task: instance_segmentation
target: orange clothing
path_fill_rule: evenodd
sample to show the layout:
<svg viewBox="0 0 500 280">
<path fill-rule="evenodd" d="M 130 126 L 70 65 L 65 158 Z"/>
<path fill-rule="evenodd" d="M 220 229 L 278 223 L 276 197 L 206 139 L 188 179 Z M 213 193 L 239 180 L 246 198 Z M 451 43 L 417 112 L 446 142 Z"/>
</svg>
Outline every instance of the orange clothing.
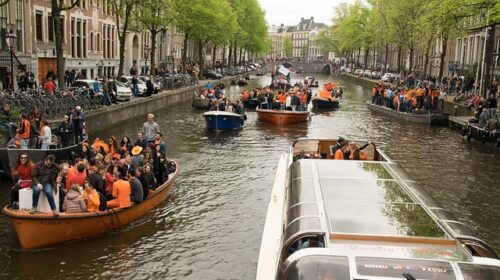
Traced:
<svg viewBox="0 0 500 280">
<path fill-rule="evenodd" d="M 72 184 L 76 184 L 82 187 L 84 186 L 85 179 L 87 176 L 87 172 L 85 169 L 84 172 L 78 173 L 76 165 L 68 170 L 68 173 L 66 177 L 66 190 L 70 191 Z"/>
<path fill-rule="evenodd" d="M 331 93 L 329 91 L 325 90 L 321 91 L 320 90 L 319 96 L 323 98 L 327 98 L 327 99 L 331 98 Z"/>
<path fill-rule="evenodd" d="M 29 139 L 30 137 L 30 132 L 31 128 L 30 123 L 28 120 L 24 119 L 22 119 L 19 126 L 19 138 L 22 139 Z"/>
<path fill-rule="evenodd" d="M 364 151 L 360 151 L 359 157 L 360 155 L 360 160 L 367 160 L 367 155 Z"/>
<path fill-rule="evenodd" d="M 284 94 L 280 94 L 278 97 L 278 101 L 281 103 L 285 103 L 286 101 L 286 95 Z"/>
<path fill-rule="evenodd" d="M 440 95 L 440 91 L 438 90 L 432 90 L 431 95 L 433 97 L 439 97 Z"/>
<path fill-rule="evenodd" d="M 416 91 L 416 96 L 420 96 L 418 97 L 424 96 L 425 92 L 426 91 L 422 88 L 418 88 Z"/>
<path fill-rule="evenodd" d="M 334 159 L 335 160 L 344 160 L 344 154 L 342 150 L 340 149 L 339 149 L 335 152 Z"/>
<path fill-rule="evenodd" d="M 119 179 L 113 183 L 112 192 L 113 197 L 115 197 L 115 199 L 108 201 L 107 204 L 108 208 L 115 208 L 130 207 L 131 205 L 130 194 L 131 196 L 131 190 L 130 183 L 127 181 Z"/>
<path fill-rule="evenodd" d="M 87 210 L 89 212 L 98 212 L 99 210 L 100 201 L 100 197 L 96 190 L 92 188 L 90 192 L 84 191 L 83 194 L 84 201 L 86 202 Z"/>
<path fill-rule="evenodd" d="M 51 93 L 51 94 L 55 92 L 56 88 L 56 87 L 53 81 L 48 81 L 44 84 L 44 88 L 47 92 Z"/>
<path fill-rule="evenodd" d="M 307 103 L 307 98 L 308 100 L 307 94 L 302 94 L 300 97 L 300 102 L 303 103 Z"/>
<path fill-rule="evenodd" d="M 375 87 L 373 87 L 371 92 L 372 96 L 375 96 L 377 93 L 378 89 Z"/>
</svg>

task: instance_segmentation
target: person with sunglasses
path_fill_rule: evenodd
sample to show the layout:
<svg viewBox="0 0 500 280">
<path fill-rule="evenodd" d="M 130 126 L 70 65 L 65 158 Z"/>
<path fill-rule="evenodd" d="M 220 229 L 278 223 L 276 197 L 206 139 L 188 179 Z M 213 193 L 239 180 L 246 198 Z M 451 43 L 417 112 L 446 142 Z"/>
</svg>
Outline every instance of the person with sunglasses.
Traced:
<svg viewBox="0 0 500 280">
<path fill-rule="evenodd" d="M 17 159 L 12 171 L 12 177 L 15 184 L 11 189 L 11 209 L 19 209 L 19 190 L 25 188 L 31 187 L 33 184 L 32 176 L 31 175 L 33 170 L 35 166 L 29 157 L 27 153 L 21 153 Z"/>
</svg>

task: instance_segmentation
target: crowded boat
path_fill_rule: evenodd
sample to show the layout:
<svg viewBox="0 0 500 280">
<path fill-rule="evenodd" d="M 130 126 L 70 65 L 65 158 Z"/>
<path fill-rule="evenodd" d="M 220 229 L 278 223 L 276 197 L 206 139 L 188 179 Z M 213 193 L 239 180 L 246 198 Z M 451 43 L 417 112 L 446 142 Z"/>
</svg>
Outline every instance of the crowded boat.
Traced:
<svg viewBox="0 0 500 280">
<path fill-rule="evenodd" d="M 386 86 L 383 82 L 377 86 L 373 86 L 371 93 L 372 99 L 371 103 L 379 106 L 383 106 L 400 112 L 412 113 L 412 112 L 425 110 L 428 111 L 442 111 L 443 94 L 439 89 L 430 83 L 423 83 L 415 87 L 397 87 L 393 85 Z"/>
<path fill-rule="evenodd" d="M 326 108 L 338 108 L 340 105 L 340 100 L 343 94 L 343 90 L 341 87 L 334 83 L 329 82 L 329 83 L 323 85 L 323 88 L 319 91 L 317 93 L 311 100 L 314 108 L 319 108 L 317 109 Z"/>
</svg>

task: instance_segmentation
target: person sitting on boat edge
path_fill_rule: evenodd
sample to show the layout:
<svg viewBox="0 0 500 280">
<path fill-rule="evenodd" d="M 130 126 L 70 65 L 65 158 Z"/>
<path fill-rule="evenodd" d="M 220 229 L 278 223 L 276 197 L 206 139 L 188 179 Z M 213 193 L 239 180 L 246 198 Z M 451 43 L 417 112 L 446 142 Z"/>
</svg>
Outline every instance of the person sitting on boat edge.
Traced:
<svg viewBox="0 0 500 280">
<path fill-rule="evenodd" d="M 141 182 L 136 176 L 136 172 L 134 168 L 130 168 L 128 171 L 128 178 L 131 189 L 131 193 L 130 198 L 131 202 L 138 204 L 142 202 L 144 198 L 144 192 L 143 187 Z"/>
<path fill-rule="evenodd" d="M 14 186 L 11 187 L 11 191 L 10 195 L 11 201 L 11 209 L 19 209 L 19 190 L 25 188 L 31 187 L 33 184 L 32 176 L 32 172 L 36 165 L 32 162 L 27 153 L 21 153 L 18 157 L 14 166 L 12 170 L 12 177 L 14 182 L 16 182 Z"/>
<path fill-rule="evenodd" d="M 117 171 L 113 174 L 114 182 L 112 188 L 112 193 L 113 199 L 108 201 L 107 202 L 107 208 L 122 208 L 131 206 L 131 202 L 130 198 L 131 194 L 131 190 L 130 183 L 124 180 L 125 176 L 121 173 Z"/>
<path fill-rule="evenodd" d="M 43 160 L 37 163 L 32 173 L 32 177 L 34 185 L 32 187 L 33 192 L 32 203 L 32 207 L 29 214 L 35 214 L 37 210 L 39 200 L 40 192 L 43 191 L 46 196 L 54 216 L 58 216 L 59 214 L 56 207 L 53 194 L 54 187 L 56 186 L 56 180 L 59 170 L 55 163 L 55 156 L 52 154 L 48 154 Z"/>
<path fill-rule="evenodd" d="M 86 205 L 82 195 L 80 192 L 80 186 L 76 184 L 73 184 L 70 188 L 65 197 L 63 204 L 63 208 L 62 208 L 65 213 L 82 213 L 87 211 L 87 205 Z"/>
</svg>

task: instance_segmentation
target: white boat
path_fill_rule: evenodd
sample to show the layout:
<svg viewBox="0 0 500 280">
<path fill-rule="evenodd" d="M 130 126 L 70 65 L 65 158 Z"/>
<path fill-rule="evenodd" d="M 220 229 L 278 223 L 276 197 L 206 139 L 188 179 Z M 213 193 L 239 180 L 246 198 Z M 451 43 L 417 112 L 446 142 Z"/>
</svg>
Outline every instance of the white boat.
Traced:
<svg viewBox="0 0 500 280">
<path fill-rule="evenodd" d="M 281 156 L 276 173 L 262 238 L 256 280 L 279 279 L 464 279 L 500 279 L 500 262 L 493 248 L 475 236 L 469 228 L 456 220 L 421 188 L 401 167 L 372 145 L 366 147 L 367 160 L 331 160 L 330 147 L 336 144 L 335 139 L 313 140 L 297 140 L 287 153 Z"/>
</svg>

